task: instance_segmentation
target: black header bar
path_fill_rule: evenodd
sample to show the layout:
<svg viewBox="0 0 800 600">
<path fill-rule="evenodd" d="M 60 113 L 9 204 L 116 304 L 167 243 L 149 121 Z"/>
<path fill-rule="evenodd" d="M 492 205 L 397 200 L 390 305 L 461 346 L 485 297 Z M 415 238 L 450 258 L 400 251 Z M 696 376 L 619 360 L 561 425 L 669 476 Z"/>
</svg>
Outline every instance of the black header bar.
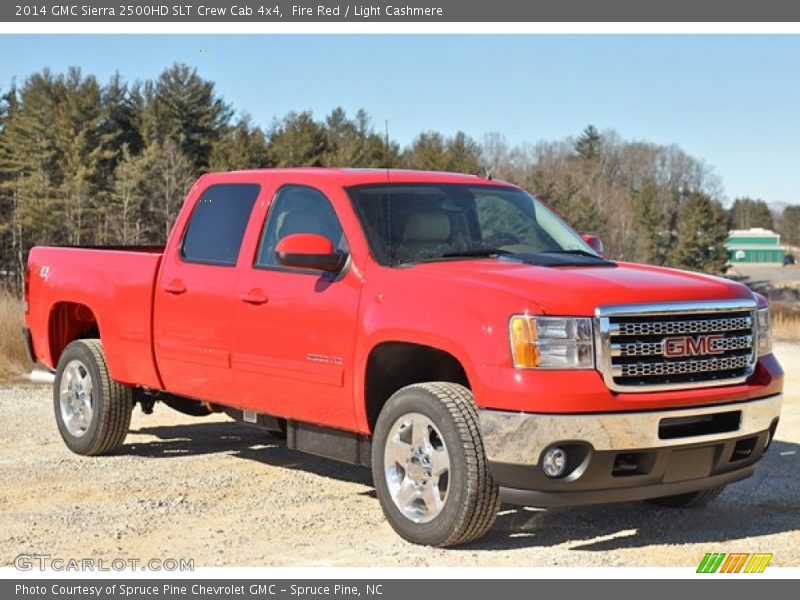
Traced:
<svg viewBox="0 0 800 600">
<path fill-rule="evenodd" d="M 226 22 L 508 22 L 800 22 L 800 3 L 783 0 L 762 0 L 755 2 L 744 0 L 492 0 L 379 0 L 348 3 L 334 0 L 212 0 L 175 2 L 116 0 L 93 0 L 82 2 L 43 0 L 0 2 L 0 22 L 198 22 L 203 23 Z"/>
</svg>

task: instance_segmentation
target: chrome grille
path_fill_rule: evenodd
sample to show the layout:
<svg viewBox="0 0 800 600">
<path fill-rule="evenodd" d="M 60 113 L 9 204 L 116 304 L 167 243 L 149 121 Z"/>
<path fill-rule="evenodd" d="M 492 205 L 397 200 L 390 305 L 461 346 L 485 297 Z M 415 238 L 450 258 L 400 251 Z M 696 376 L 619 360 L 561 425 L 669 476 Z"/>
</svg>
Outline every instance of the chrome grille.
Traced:
<svg viewBox="0 0 800 600">
<path fill-rule="evenodd" d="M 724 371 L 745 368 L 749 362 L 749 356 L 735 356 L 726 358 L 699 359 L 684 360 L 673 362 L 645 363 L 640 362 L 612 367 L 612 371 L 615 376 L 630 377 L 638 377 L 709 372 L 714 371 Z"/>
<path fill-rule="evenodd" d="M 664 341 L 658 341 L 656 342 L 632 342 L 617 344 L 611 343 L 611 356 L 664 356 Z M 712 344 L 712 349 L 725 351 L 747 349 L 753 346 L 753 335 L 745 335 L 743 336 L 725 337 L 713 343 Z"/>
<path fill-rule="evenodd" d="M 595 328 L 596 334 L 597 365 L 609 388 L 615 391 L 638 392 L 724 385 L 741 382 L 751 375 L 755 367 L 754 332 L 755 301 L 732 301 L 609 306 L 597 308 Z"/>
<path fill-rule="evenodd" d="M 635 336 L 658 335 L 697 334 L 717 332 L 723 332 L 747 329 L 752 328 L 752 317 L 748 315 L 735 317 L 704 320 L 670 321 L 640 322 L 612 323 L 611 328 L 611 335 Z"/>
</svg>

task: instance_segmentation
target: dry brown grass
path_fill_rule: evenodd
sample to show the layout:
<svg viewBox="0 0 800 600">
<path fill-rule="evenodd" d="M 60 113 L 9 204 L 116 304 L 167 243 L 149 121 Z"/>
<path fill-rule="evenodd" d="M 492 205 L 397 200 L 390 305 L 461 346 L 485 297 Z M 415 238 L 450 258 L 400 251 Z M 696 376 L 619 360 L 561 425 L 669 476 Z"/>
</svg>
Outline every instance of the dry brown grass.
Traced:
<svg viewBox="0 0 800 600">
<path fill-rule="evenodd" d="M 773 334 L 775 339 L 787 341 L 800 341 L 800 314 L 777 311 L 773 311 L 772 316 L 772 320 Z"/>
<path fill-rule="evenodd" d="M 0 289 L 0 380 L 5 380 L 21 376 L 31 367 L 22 342 L 21 329 L 23 322 L 23 312 L 20 300 L 16 297 Z"/>
<path fill-rule="evenodd" d="M 800 306 L 795 302 L 774 301 L 770 303 L 770 309 L 773 333 L 773 337 L 778 340 L 789 341 L 800 341 Z"/>
</svg>

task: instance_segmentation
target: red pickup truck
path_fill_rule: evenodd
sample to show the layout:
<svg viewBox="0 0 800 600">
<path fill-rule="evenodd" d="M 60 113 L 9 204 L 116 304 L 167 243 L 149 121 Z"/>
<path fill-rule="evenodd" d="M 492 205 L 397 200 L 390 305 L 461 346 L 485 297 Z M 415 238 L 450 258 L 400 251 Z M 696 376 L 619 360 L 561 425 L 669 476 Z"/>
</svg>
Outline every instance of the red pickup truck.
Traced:
<svg viewBox="0 0 800 600">
<path fill-rule="evenodd" d="M 157 401 L 196 416 L 218 411 L 284 435 L 290 448 L 371 467 L 378 498 L 388 521 L 403 538 L 419 543 L 446 547 L 476 539 L 491 527 L 501 500 L 540 507 L 640 500 L 675 506 L 703 505 L 730 483 L 749 477 L 773 438 L 779 418 L 783 373 L 772 353 L 766 300 L 738 283 L 712 276 L 605 259 L 598 239 L 576 234 L 549 208 L 516 186 L 475 176 L 394 170 L 269 169 L 203 175 L 191 189 L 165 248 L 33 248 L 26 278 L 26 342 L 32 359 L 56 369 L 53 409 L 62 437 L 72 451 L 90 456 L 110 452 L 123 443 L 135 404 L 148 413 Z"/>
</svg>

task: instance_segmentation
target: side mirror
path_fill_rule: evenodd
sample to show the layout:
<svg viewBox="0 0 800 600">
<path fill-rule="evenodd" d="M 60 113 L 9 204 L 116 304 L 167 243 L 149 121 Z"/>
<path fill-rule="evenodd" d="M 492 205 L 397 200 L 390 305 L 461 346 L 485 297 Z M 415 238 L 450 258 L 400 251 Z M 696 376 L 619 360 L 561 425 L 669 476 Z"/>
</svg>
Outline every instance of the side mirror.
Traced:
<svg viewBox="0 0 800 600">
<path fill-rule="evenodd" d="M 588 234 L 586 234 L 582 236 L 583 241 L 587 243 L 587 245 L 599 255 L 602 256 L 604 252 L 603 242 L 598 237 Z"/>
<path fill-rule="evenodd" d="M 287 267 L 318 270 L 333 273 L 341 271 L 347 258 L 347 254 L 335 251 L 332 242 L 327 238 L 321 235 L 308 233 L 298 233 L 289 235 L 281 239 L 276 246 L 275 252 L 278 263 Z"/>
</svg>

